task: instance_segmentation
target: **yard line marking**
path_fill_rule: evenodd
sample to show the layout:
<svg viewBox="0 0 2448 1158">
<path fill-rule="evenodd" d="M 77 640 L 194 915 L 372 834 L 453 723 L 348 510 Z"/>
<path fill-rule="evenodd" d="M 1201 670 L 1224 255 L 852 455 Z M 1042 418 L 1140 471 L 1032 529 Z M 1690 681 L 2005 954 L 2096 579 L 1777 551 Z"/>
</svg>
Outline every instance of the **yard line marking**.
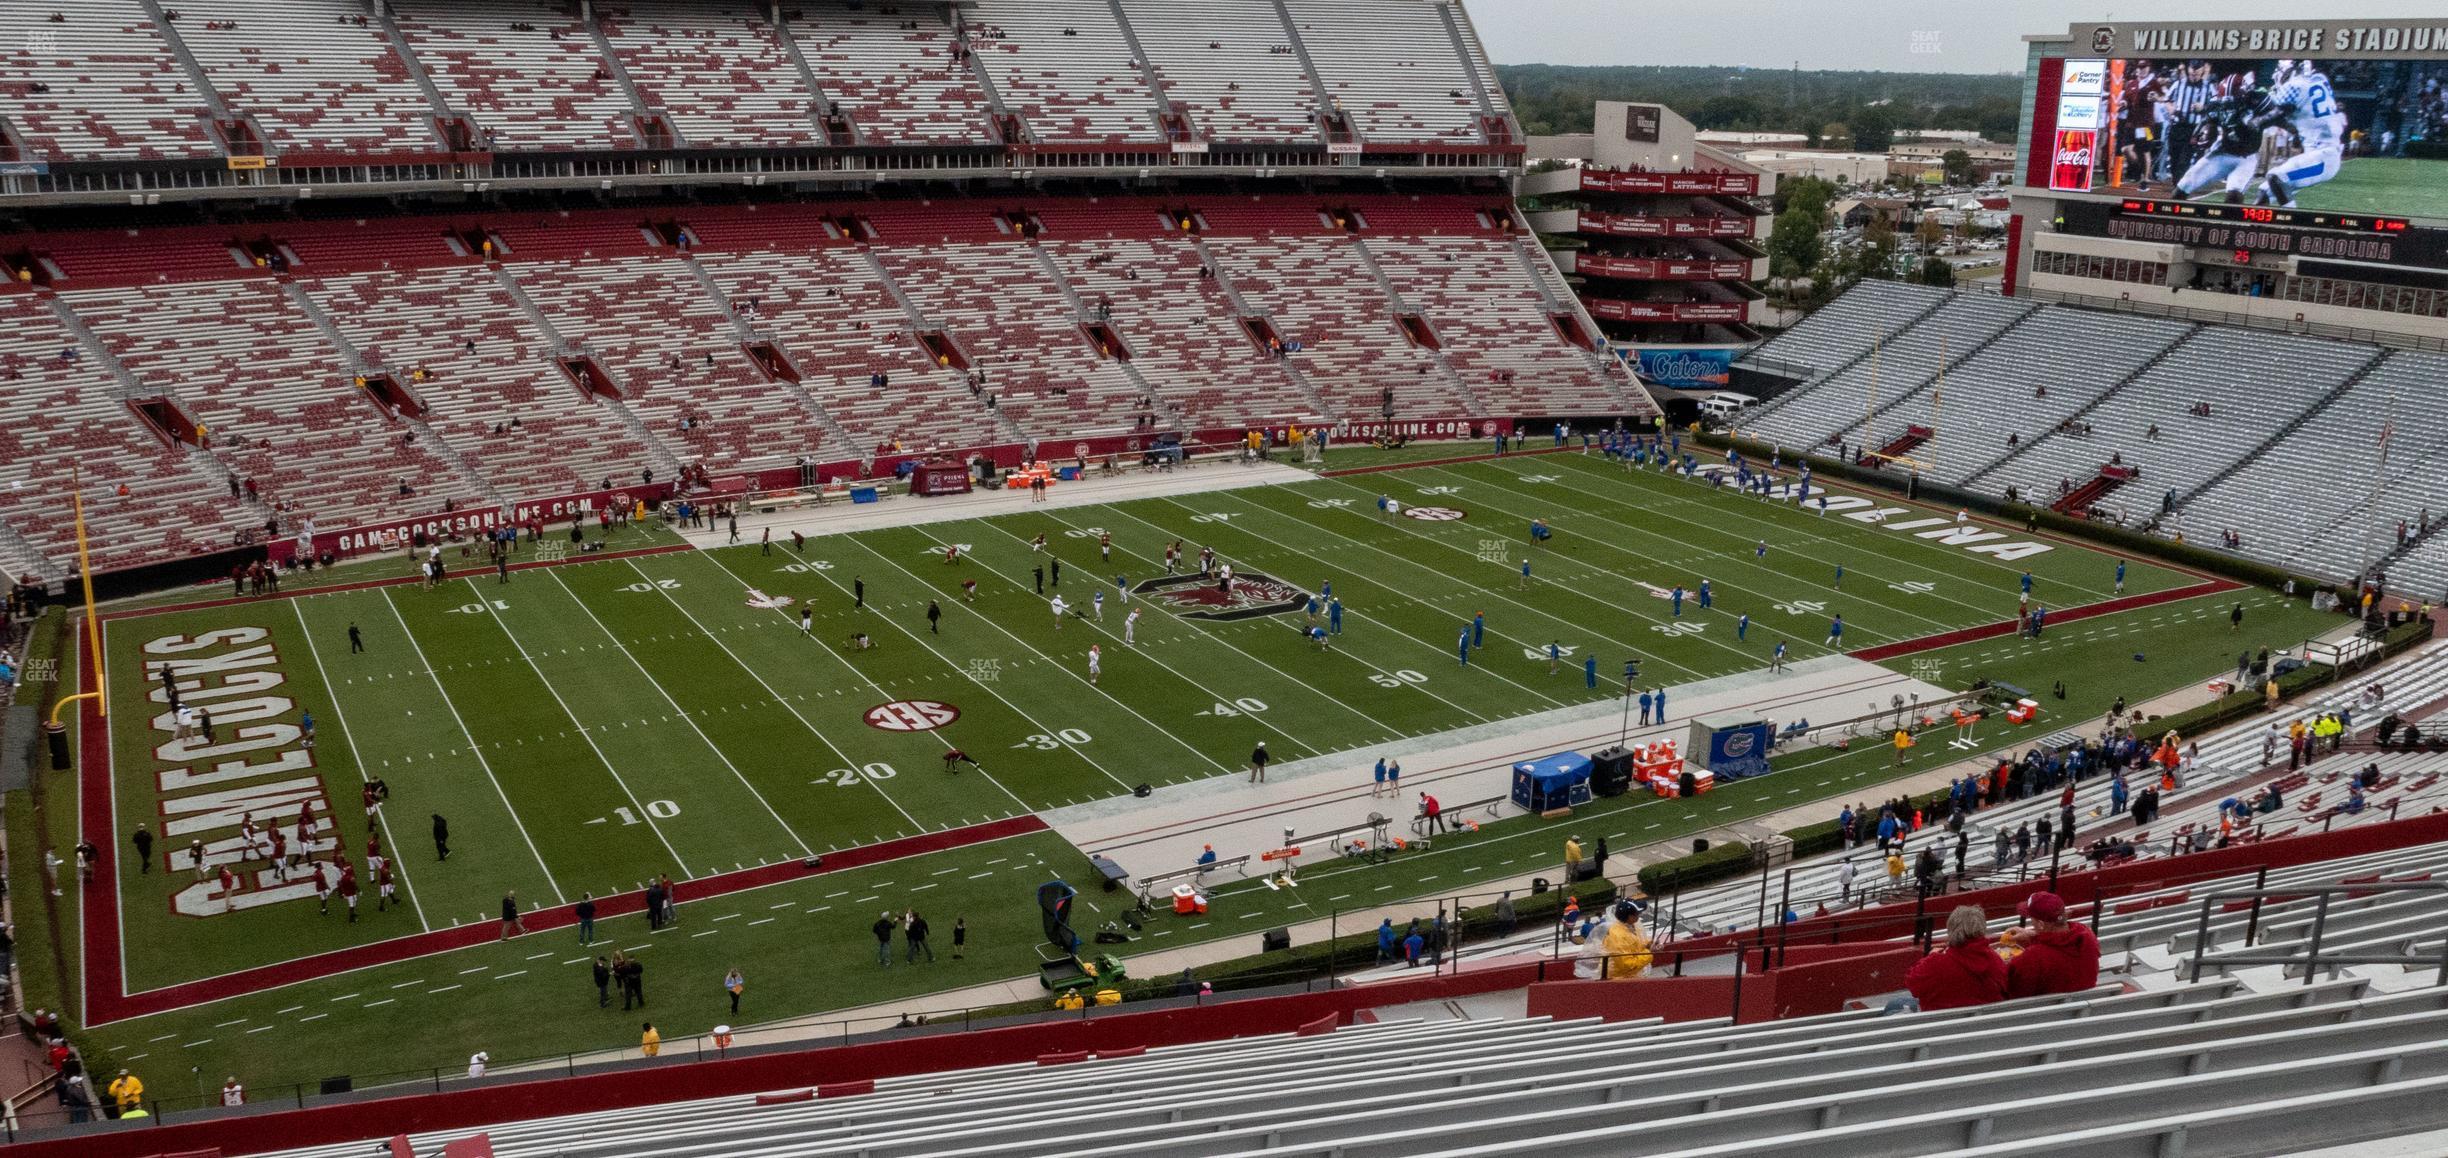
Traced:
<svg viewBox="0 0 2448 1158">
<path fill-rule="evenodd" d="M 251 1028 L 246 1031 L 250 1034 L 263 1032 L 271 1030 L 278 1026 L 268 1024 L 260 1027 Z"/>
<path fill-rule="evenodd" d="M 389 988 L 396 989 L 405 988 L 423 984 L 422 979 L 408 981 L 394 984 Z"/>
<path fill-rule="evenodd" d="M 737 913 L 723 915 L 713 918 L 718 921 L 734 919 L 742 915 Z"/>
<path fill-rule="evenodd" d="M 970 874 L 967 879 L 973 880 L 995 875 L 993 871 L 987 871 L 974 874 Z"/>
<path fill-rule="evenodd" d="M 1793 526 L 1749 515 L 1737 515 L 1745 521 L 1796 532 L 1811 542 L 1832 543 L 1833 539 L 1814 530 L 1805 529 L 1812 523 L 1797 517 L 1787 521 Z M 1943 514 L 1942 508 L 1860 488 L 1853 488 L 1852 493 L 1873 498 L 1875 505 L 1902 505 L 1921 508 L 1934 514 Z M 1918 564 L 1893 553 L 1881 552 L 1884 557 L 1921 573 L 1951 578 L 1958 577 L 1945 569 Z M 2020 569 L 1983 555 L 1967 554 L 1960 558 L 2013 575 L 2018 574 Z M 2102 597 L 2108 593 L 2068 580 L 2058 579 L 2049 581 L 2088 597 Z M 1673 496 L 1672 487 L 1647 486 L 1646 490 L 1653 494 L 1666 494 L 1679 506 L 1697 505 L 1687 498 Z M 1975 527 L 2019 533 L 2007 523 L 1995 520 L 1979 520 Z M 2081 544 L 2094 553 L 2113 554 L 2103 545 Z M 1700 526 L 1692 520 L 1657 511 L 1661 517 Z M 1602 469 L 1593 465 L 1580 468 L 1583 473 L 1602 476 Z M 1798 517 L 1799 508 L 1776 503 L 1771 509 L 1796 511 Z M 1916 540 L 1935 552 L 1940 546 L 1928 540 Z M 1614 505 L 1629 506 L 1621 500 L 1614 500 Z M 1571 456 L 1555 456 L 1568 462 Z M 1875 528 L 1880 524 L 1866 524 Z"/>
<path fill-rule="evenodd" d="M 1413 690 L 1418 690 L 1466 715 L 1484 722 L 1492 722 L 1492 718 L 1468 706 L 1449 700 L 1425 685 L 1405 685 Z M 1348 649 L 1337 648 L 1333 650 L 1369 668 L 1376 674 L 1391 677 L 1392 671 L 1373 662 Z M 1169 529 L 1118 507 L 1108 508 L 1125 517 L 1129 518 L 1163 534 L 1171 534 Z M 1288 670 L 1259 658 L 1253 653 L 1242 651 L 1245 655 L 1271 669 L 1290 676 Z M 1304 631 L 1300 625 L 1286 622 L 1285 626 L 1291 627 L 1296 631 Z M 1365 622 L 1369 617 L 1355 615 L 1356 622 Z M 1147 557 L 1134 552 L 1125 552 L 1139 558 L 1146 559 Z M 1206 634 L 1212 637 L 1221 635 L 1220 631 Z M 1297 676 L 1292 676 L 1298 682 L 1302 682 L 1304 687 L 1310 686 L 1304 681 L 1299 681 Z M 1193 639 L 1198 637 L 1194 635 L 1179 638 Z M 1151 640 L 1151 642 L 1171 642 L 1167 640 Z M 1148 560 L 1153 566 L 1158 560 Z M 1053 516 L 1069 525 L 1067 521 Z M 1400 631 L 1393 635 L 1401 636 Z M 1327 697 L 1334 700 L 1338 697 Z M 1236 647 L 1236 651 L 1243 650 Z M 1312 691 L 1319 690 L 1312 687 Z"/>
<path fill-rule="evenodd" d="M 479 764 L 486 774 L 488 781 L 492 784 L 506 811 L 519 831 L 523 841 L 545 874 L 548 884 L 554 889 L 557 900 L 566 904 L 566 897 L 525 827 L 516 810 L 511 804 L 507 795 L 489 763 L 482 754 L 473 735 L 456 709 L 455 703 L 451 699 L 446 688 L 440 682 L 438 676 L 432 676 L 429 669 L 428 674 L 433 680 L 438 694 L 444 701 L 454 720 L 474 751 Z M 389 588 L 383 588 L 384 601 L 407 636 L 412 650 L 416 655 L 419 664 L 430 668 L 430 662 L 424 655 L 414 633 L 407 624 L 395 601 L 391 596 Z M 542 677 L 539 669 L 536 673 L 540 681 Z M 530 661 L 531 670 L 535 665 Z M 637 803 L 632 796 L 632 804 Z M 503 627 L 505 634 L 508 628 Z M 512 645 L 517 646 L 514 639 Z"/>
<path fill-rule="evenodd" d="M 491 979 L 498 981 L 524 975 L 529 971 L 525 970 L 514 971 L 514 972 L 497 975 Z"/>
<path fill-rule="evenodd" d="M 804 910 L 805 913 L 812 914 L 829 910 L 833 906 L 820 906 Z"/>
<path fill-rule="evenodd" d="M 1221 772 L 1235 771 L 1172 732 L 1159 726 L 1135 708 L 1094 684 L 1070 665 L 1057 662 L 1048 653 L 1009 631 L 996 620 L 970 608 L 970 616 L 1045 660 L 1070 679 L 1123 710 Z M 852 542 L 884 564 L 923 585 L 925 581 L 895 560 L 866 542 L 853 538 Z M 997 688 L 978 683 L 996 698 L 1004 702 L 1041 732 L 1054 735 L 1059 729 L 1050 727 L 1003 696 Z M 1130 784 L 1075 747 L 1073 753 L 1127 791 Z M 906 626 L 900 629 L 949 665 L 952 661 Z"/>
<path fill-rule="evenodd" d="M 1408 559 L 1328 526 L 1304 520 L 1241 495 L 1228 495 L 1236 501 L 1257 509 L 1319 530 L 1401 562 L 1408 567 L 1444 577 L 1455 578 L 1421 561 Z M 1476 603 L 1492 600 L 1513 606 L 1537 617 L 1576 631 L 1589 632 L 1588 626 L 1516 600 L 1496 588 L 1479 585 L 1468 579 L 1459 580 L 1475 588 L 1466 594 Z M 1608 602 L 1568 584 L 1548 584 L 1581 599 L 1635 619 L 1647 627 L 1668 622 L 1634 609 L 1629 601 L 1619 604 Z M 1453 552 L 1477 563 L 1476 553 L 1439 535 L 1411 527 L 1395 527 L 1403 536 Z M 1652 651 L 1645 657 L 1697 679 L 1707 679 L 1710 673 L 1665 658 Z M 1495 633 L 1524 647 L 1543 651 L 1541 642 L 1500 631 Z M 1607 570 L 1575 561 L 1575 565 L 1584 567 L 1604 578 L 1621 579 Z M 1734 646 L 1703 638 L 1703 642 L 1743 655 Z M 1363 494 L 1371 494 L 1365 488 L 1337 479 L 1338 484 Z M 1383 525 L 1418 521 L 1394 518 Z M 1550 555 L 1558 565 L 1565 561 L 1562 557 Z"/>
<path fill-rule="evenodd" d="M 548 951 L 530 956 L 524 959 L 531 961 L 547 958 L 552 953 Z"/>
<path fill-rule="evenodd" d="M 936 887 L 936 883 L 932 882 L 915 886 L 909 891 L 921 891 Z"/>
<path fill-rule="evenodd" d="M 468 969 L 464 969 L 459 971 L 458 975 L 464 976 L 473 973 L 483 972 L 488 970 L 491 966 L 477 966 Z"/>
<path fill-rule="evenodd" d="M 1672 541 L 1670 537 L 1657 531 L 1631 524 L 1587 508 L 1563 506 L 1566 511 L 1610 524 L 1649 538 Z M 1742 557 L 1735 546 L 1711 556 L 1712 560 L 1721 560 L 1728 568 L 1742 568 L 1789 581 L 1792 577 Z M 1869 601 L 1883 612 L 1892 612 L 1905 618 L 1919 621 L 1941 631 L 1949 629 L 1944 622 L 1905 609 L 1890 601 L 1874 596 Z M 1908 560 L 1882 550 L 1874 551 L 1874 558 L 1909 568 L 1918 573 L 1967 582 L 1952 574 L 1919 566 Z M 1732 535 L 1721 528 L 1651 507 L 1641 507 L 1640 512 L 1696 528 Z M 1991 613 L 1977 605 L 1944 594 L 1936 597 L 1988 618 Z M 1856 572 L 1848 566 L 1848 573 L 1865 581 L 1885 583 L 1886 577 L 1866 570 Z M 1536 497 L 1499 482 L 1487 484 L 1500 492 L 1525 498 Z M 1816 543 L 1841 547 L 1833 538 L 1804 531 L 1801 537 Z M 1801 558 L 1832 568 L 1835 562 L 1822 556 L 1800 552 L 1790 552 Z M 1442 468 L 1431 468 L 1461 480 L 1479 482 L 1477 476 L 1465 475 Z M 1596 500 L 1611 507 L 1626 507 L 1622 501 L 1603 495 L 1595 495 Z M 1639 552 L 1606 541 L 1611 550 L 1640 558 Z M 1766 597 L 1767 593 L 1754 588 L 1733 587 L 1746 594 Z M 1754 524 L 1765 524 L 1764 520 L 1739 516 Z M 1517 511 L 1495 508 L 1522 518 Z M 1511 474 L 1509 470 L 1498 468 L 1496 473 Z M 1876 530 L 1881 524 L 1864 524 Z"/>
<path fill-rule="evenodd" d="M 355 729 L 349 727 L 338 702 L 338 691 L 330 679 L 311 631 L 304 618 L 300 601 L 291 600 L 290 604 L 327 694 L 331 696 L 333 721 L 338 725 L 363 783 L 369 780 L 367 768 L 356 742 Z M 394 859 L 394 863 L 405 891 L 422 927 L 430 933 L 433 927 L 424 912 L 412 879 L 403 861 Z M 385 814 L 378 810 L 375 818 L 386 844 L 396 851 L 401 847 L 392 833 Z"/>
<path fill-rule="evenodd" d="M 1226 642 L 1225 646 L 1230 650 L 1247 658 L 1269 673 L 1291 681 L 1329 703 L 1359 718 L 1365 723 L 1376 723 L 1373 719 L 1359 709 L 1301 679 L 1288 670 L 1262 660 Z M 1149 654 L 1147 658 L 1157 666 L 1219 703 L 1234 698 L 1222 695 L 1159 658 Z M 1120 642 L 1122 636 L 1105 628 L 1099 620 L 1087 619 L 1081 621 L 1093 632 L 1110 641 Z M 1028 541 L 991 520 L 978 520 L 978 522 L 1025 546 Z M 997 574 L 1009 580 L 1016 589 L 1027 591 L 1019 577 L 996 570 Z M 1049 516 L 1068 529 L 1078 529 L 1077 525 L 1049 512 Z M 1133 553 L 1125 551 L 1126 556 Z"/>
<path fill-rule="evenodd" d="M 830 657 L 862 682 L 877 692 L 890 698 L 899 698 L 884 690 L 884 686 L 868 675 L 865 671 L 850 663 L 847 657 L 829 647 L 824 649 Z M 925 643 L 924 638 L 900 623 L 895 617 L 892 621 L 897 630 L 924 646 L 949 667 L 956 667 L 949 658 Z M 744 589 L 755 590 L 748 580 L 715 555 L 701 552 L 702 556 L 710 559 L 736 582 L 740 583 Z M 1023 808 L 1033 811 L 1028 803 L 1013 792 L 999 779 L 979 768 L 980 773 L 986 780 L 1004 793 Z M 947 748 L 958 747 L 943 737 L 939 729 L 929 728 L 925 732 Z M 838 591 L 848 591 L 843 586 L 827 572 L 813 572 Z M 794 550 L 792 555 L 804 561 L 806 557 Z M 787 613 L 777 609 L 776 614 L 787 618 Z M 1000 699 L 1000 695 L 989 688 L 989 692 Z M 1041 731 L 1053 731 L 1038 725 Z M 917 823 L 913 817 L 912 824 Z"/>
<path fill-rule="evenodd" d="M 241 1018 L 217 1024 L 214 1028 L 225 1028 L 246 1023 L 251 1018 Z"/>
<path fill-rule="evenodd" d="M 304 1006 L 294 1006 L 277 1011 L 275 1016 L 284 1015 L 289 1013 L 298 1012 L 304 1009 Z"/>
<path fill-rule="evenodd" d="M 329 1015 L 325 1013 L 317 1013 L 298 1019 L 301 1024 L 324 1018 Z"/>
<path fill-rule="evenodd" d="M 710 929 L 691 934 L 693 939 L 716 934 L 719 930 Z"/>
<path fill-rule="evenodd" d="M 776 910 L 793 907 L 798 902 L 792 901 L 786 901 L 773 905 L 769 906 L 769 910 Z"/>
<path fill-rule="evenodd" d="M 832 739 L 820 730 L 764 678 L 763 674 L 731 650 L 727 644 L 706 628 L 690 609 L 680 603 L 670 589 L 654 584 L 651 577 L 632 559 L 631 569 L 657 591 L 695 627 L 712 641 L 778 703 L 849 766 L 859 766 Z M 918 823 L 874 778 L 862 776 L 858 780 L 873 788 L 883 800 L 912 824 Z M 814 855 L 802 841 L 803 852 Z M 776 614 L 787 616 L 787 612 L 776 608 Z"/>
<path fill-rule="evenodd" d="M 958 866 L 935 871 L 929 875 L 938 876 L 960 871 Z"/>
<path fill-rule="evenodd" d="M 682 712 L 683 720 L 724 766 L 738 779 L 741 784 L 783 831 L 792 843 L 797 845 L 805 856 L 814 856 L 814 851 L 799 836 L 789 823 L 783 820 L 765 797 L 729 759 L 693 719 L 688 719 L 676 701 L 657 679 L 645 669 L 642 663 L 602 622 L 590 606 L 578 598 L 554 569 L 547 569 L 547 574 L 612 643 L 612 647 L 629 660 L 646 682 L 677 712 Z"/>
<path fill-rule="evenodd" d="M 686 859 L 680 855 L 660 828 L 652 812 L 646 809 L 642 801 L 630 787 L 609 758 L 596 743 L 590 730 L 582 723 L 563 698 L 558 689 L 543 673 L 533 657 L 496 610 L 491 607 L 491 602 L 471 578 L 466 580 L 471 590 L 477 594 L 479 604 L 485 608 L 488 615 L 526 662 L 537 679 L 542 683 L 563 712 L 578 728 L 581 737 L 595 753 L 631 805 L 637 809 L 648 828 L 652 831 L 683 870 L 684 875 L 690 875 Z M 560 898 L 566 904 L 566 898 L 563 894 Z M 559 895 L 558 886 L 555 893 Z M 402 623 L 405 628 L 404 617 Z M 523 824 L 521 830 L 524 835 Z"/>
<path fill-rule="evenodd" d="M 214 1039 L 210 1038 L 200 1040 L 186 1043 L 181 1047 L 191 1049 L 203 1045 L 211 1043 Z"/>
<path fill-rule="evenodd" d="M 848 890 L 843 890 L 824 894 L 824 899 L 830 899 L 848 895 Z"/>
<path fill-rule="evenodd" d="M 1337 538 L 1387 557 L 1412 570 L 1428 571 L 1442 578 L 1452 578 L 1428 567 L 1384 549 L 1343 534 L 1321 523 L 1315 523 L 1229 492 L 1219 492 L 1219 497 L 1229 498 L 1259 512 L 1292 522 L 1302 527 Z M 1495 669 L 1483 667 L 1482 669 L 1511 685 L 1538 698 L 1559 706 L 1574 706 L 1575 702 L 1563 700 L 1513 680 Z M 1434 600 L 1421 597 L 1400 589 L 1389 583 L 1372 575 L 1369 580 L 1373 584 L 1424 608 L 1434 610 Z M 1449 658 L 1453 656 L 1453 652 L 1419 636 L 1397 629 L 1394 633 L 1444 655 Z M 1193 511 L 1188 505 L 1167 497 L 1164 501 L 1185 511 Z M 1459 598 L 1465 595 L 1477 598 L 1481 591 L 1475 590 L 1471 592 L 1457 592 L 1450 598 Z M 1298 548 L 1277 543 L 1276 549 L 1280 551 L 1298 551 Z M 1528 647 L 1537 645 L 1529 641 L 1517 639 L 1515 641 L 1523 646 Z M 1504 636 L 1500 630 L 1499 636 L 1503 638 L 1514 638 Z M 1567 625 L 1578 629 L 1578 625 L 1568 624 Z M 1496 595 L 1497 599 L 1505 599 L 1500 595 Z M 1680 665 L 1667 664 L 1679 668 Z M 1513 602 L 1507 598 L 1506 602 Z"/>
<path fill-rule="evenodd" d="M 583 956 L 579 958 L 562 960 L 558 963 L 564 965 L 587 963 L 589 958 Z"/>
<path fill-rule="evenodd" d="M 879 894 L 858 898 L 850 903 L 861 904 L 873 901 L 881 898 Z"/>
<path fill-rule="evenodd" d="M 428 995 L 434 995 L 458 989 L 462 987 L 458 982 L 453 984 L 428 991 Z"/>
<path fill-rule="evenodd" d="M 352 993 L 328 999 L 330 1001 L 335 1003 L 350 1000 L 362 994 Z"/>
<path fill-rule="evenodd" d="M 749 927 L 753 927 L 775 921 L 778 918 L 768 917 L 750 922 Z"/>
</svg>

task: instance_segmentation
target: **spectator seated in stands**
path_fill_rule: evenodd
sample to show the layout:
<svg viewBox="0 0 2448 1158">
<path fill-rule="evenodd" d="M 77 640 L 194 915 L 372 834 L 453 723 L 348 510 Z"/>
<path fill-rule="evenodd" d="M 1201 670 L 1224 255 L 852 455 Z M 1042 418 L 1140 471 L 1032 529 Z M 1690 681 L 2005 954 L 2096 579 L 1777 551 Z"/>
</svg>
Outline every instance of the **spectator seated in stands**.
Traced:
<svg viewBox="0 0 2448 1158">
<path fill-rule="evenodd" d="M 1927 954 L 1908 971 L 1904 982 L 1918 1009 L 1927 1011 L 1968 1007 L 1998 1002 L 2006 997 L 2008 967 L 1987 937 L 1985 913 L 1978 906 L 1962 905 L 1952 911 L 1946 925 L 1947 946 Z"/>
<path fill-rule="evenodd" d="M 2017 910 L 2032 923 L 2029 927 L 2008 932 L 2007 944 L 2018 950 L 2008 965 L 2008 997 L 2020 997 L 2084 992 L 2097 985 L 2100 947 L 2096 936 L 2088 926 L 2066 920 L 2064 899 L 2051 891 L 2034 892 Z"/>
<path fill-rule="evenodd" d="M 2094 864 L 2105 866 L 2133 860 L 2138 854 L 2136 847 L 2128 840 L 2121 838 L 2104 838 L 2094 842 L 2086 848 L 2084 856 Z"/>
</svg>

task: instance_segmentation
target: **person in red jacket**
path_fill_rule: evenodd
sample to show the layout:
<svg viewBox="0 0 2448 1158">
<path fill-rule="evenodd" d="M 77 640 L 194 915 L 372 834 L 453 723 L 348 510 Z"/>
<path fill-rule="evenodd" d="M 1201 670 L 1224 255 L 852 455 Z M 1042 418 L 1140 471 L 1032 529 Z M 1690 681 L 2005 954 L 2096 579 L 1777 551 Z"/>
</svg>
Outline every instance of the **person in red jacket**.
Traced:
<svg viewBox="0 0 2448 1158">
<path fill-rule="evenodd" d="M 1987 938 L 1985 912 L 1977 906 L 1964 905 L 1954 908 L 1946 924 L 1947 946 L 1923 957 L 1907 972 L 1904 983 L 1923 1011 L 1950 1009 L 1988 1004 L 2003 1000 L 2007 993 L 2008 967 Z"/>
<path fill-rule="evenodd" d="M 2089 927 L 2065 920 L 2065 902 L 2056 894 L 2044 891 L 2034 894 L 2018 909 L 2032 924 L 2015 935 L 2014 942 L 2022 950 L 2008 965 L 2007 996 L 2014 997 L 2083 992 L 2097 985 L 2101 950 L 2095 934 Z"/>
</svg>

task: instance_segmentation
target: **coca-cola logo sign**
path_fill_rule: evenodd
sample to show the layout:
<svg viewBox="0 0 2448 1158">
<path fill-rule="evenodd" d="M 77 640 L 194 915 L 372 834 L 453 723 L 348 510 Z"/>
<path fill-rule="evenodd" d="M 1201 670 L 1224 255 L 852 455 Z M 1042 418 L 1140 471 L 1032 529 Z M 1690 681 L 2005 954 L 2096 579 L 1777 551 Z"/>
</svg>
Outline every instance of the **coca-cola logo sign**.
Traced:
<svg viewBox="0 0 2448 1158">
<path fill-rule="evenodd" d="M 2088 191 L 2092 186 L 2092 176 L 2095 162 L 2098 131 L 2089 129 L 2059 129 L 2055 135 L 2055 147 L 2051 168 L 2050 189 L 2067 191 Z"/>
</svg>

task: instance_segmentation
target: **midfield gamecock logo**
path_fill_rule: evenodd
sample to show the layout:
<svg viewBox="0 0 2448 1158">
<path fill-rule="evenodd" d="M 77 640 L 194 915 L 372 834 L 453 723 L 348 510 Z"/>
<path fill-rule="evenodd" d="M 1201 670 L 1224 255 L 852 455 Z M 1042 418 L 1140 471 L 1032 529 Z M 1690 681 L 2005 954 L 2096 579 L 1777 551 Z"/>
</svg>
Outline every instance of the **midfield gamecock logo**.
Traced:
<svg viewBox="0 0 2448 1158">
<path fill-rule="evenodd" d="M 1182 618 L 1215 621 L 1230 621 L 1297 612 L 1305 607 L 1309 593 L 1263 573 L 1236 570 L 1229 595 L 1221 589 L 1218 579 L 1193 575 L 1167 576 L 1141 581 L 1132 588 L 1136 594 L 1162 604 Z"/>
</svg>

